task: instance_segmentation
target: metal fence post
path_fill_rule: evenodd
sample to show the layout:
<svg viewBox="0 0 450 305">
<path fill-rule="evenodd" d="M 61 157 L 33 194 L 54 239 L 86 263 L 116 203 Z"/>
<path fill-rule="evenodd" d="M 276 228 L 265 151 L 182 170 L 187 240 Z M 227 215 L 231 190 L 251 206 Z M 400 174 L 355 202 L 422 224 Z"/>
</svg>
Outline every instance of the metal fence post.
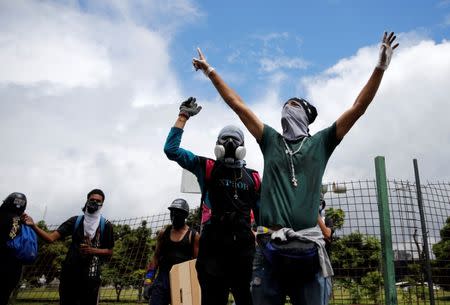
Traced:
<svg viewBox="0 0 450 305">
<path fill-rule="evenodd" d="M 419 174 L 417 159 L 413 159 L 414 170 L 415 176 L 417 195 L 421 225 L 423 242 L 423 250 L 425 254 L 425 261 L 424 265 L 427 279 L 430 302 L 430 305 L 434 305 L 435 303 L 432 277 L 430 259 L 430 254 L 428 244 L 427 234 L 427 230 L 424 213 L 423 206 L 423 201 L 420 183 L 420 179 Z"/>
<path fill-rule="evenodd" d="M 380 227 L 382 250 L 382 261 L 385 297 L 386 305 L 397 305 L 397 295 L 395 283 L 395 271 L 393 251 L 389 208 L 387 180 L 386 176 L 385 159 L 381 156 L 376 156 L 375 161 L 376 179 L 377 189 L 378 207 L 380 222 Z"/>
</svg>

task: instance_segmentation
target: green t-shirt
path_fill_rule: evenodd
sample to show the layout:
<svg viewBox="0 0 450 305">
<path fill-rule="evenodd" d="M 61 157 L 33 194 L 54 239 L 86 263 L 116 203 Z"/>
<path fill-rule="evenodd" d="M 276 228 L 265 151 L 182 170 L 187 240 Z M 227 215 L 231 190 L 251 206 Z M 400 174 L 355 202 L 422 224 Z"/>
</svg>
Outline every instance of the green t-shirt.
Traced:
<svg viewBox="0 0 450 305">
<path fill-rule="evenodd" d="M 277 226 L 295 229 L 295 231 L 307 228 L 314 227 L 317 223 L 320 201 L 320 194 L 322 179 L 327 162 L 332 153 L 339 142 L 336 138 L 336 123 L 304 140 L 303 145 L 299 152 L 293 155 L 293 162 L 298 185 L 294 188 L 292 180 L 290 157 L 286 153 L 286 149 L 282 135 L 269 126 L 264 124 L 263 134 L 260 145 L 264 158 L 264 170 L 261 188 L 261 199 L 258 225 L 270 227 Z M 291 151 L 295 151 L 301 146 L 301 141 L 287 142 Z"/>
</svg>

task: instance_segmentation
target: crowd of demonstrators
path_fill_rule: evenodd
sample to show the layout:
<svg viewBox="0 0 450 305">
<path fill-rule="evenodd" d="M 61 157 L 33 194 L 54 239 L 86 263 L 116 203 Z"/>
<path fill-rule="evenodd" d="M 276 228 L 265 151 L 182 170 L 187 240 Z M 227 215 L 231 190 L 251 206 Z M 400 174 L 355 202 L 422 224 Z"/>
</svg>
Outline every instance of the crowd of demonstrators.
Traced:
<svg viewBox="0 0 450 305">
<path fill-rule="evenodd" d="M 225 126 L 219 133 L 214 149 L 215 159 L 200 156 L 180 147 L 186 122 L 202 110 L 193 96 L 180 104 L 178 116 L 166 139 L 164 151 L 168 158 L 195 175 L 201 188 L 201 230 L 200 235 L 185 223 L 190 208 L 184 199 L 175 199 L 169 207 L 172 224 L 159 233 L 150 272 L 155 275 L 150 299 L 151 305 L 170 304 L 169 271 L 174 264 L 197 258 L 196 266 L 201 292 L 202 305 L 216 305 L 227 304 L 230 291 L 237 305 L 283 305 L 288 295 L 292 304 L 328 304 L 333 272 L 328 254 L 333 232 L 332 225 L 320 215 L 326 204 L 320 196 L 321 182 L 328 161 L 335 149 L 356 122 L 365 112 L 375 96 L 393 53 L 398 44 L 394 44 L 396 37 L 392 32 L 383 36 L 377 65 L 351 107 L 344 112 L 328 127 L 312 135 L 309 134 L 309 125 L 316 121 L 317 109 L 303 98 L 294 97 L 287 100 L 282 107 L 281 118 L 282 133 L 263 123 L 234 90 L 228 86 L 215 69 L 210 66 L 199 48 L 193 64 L 196 70 L 202 70 L 211 81 L 228 106 L 234 111 L 258 143 L 264 158 L 264 178 L 261 182 L 258 172 L 246 167 L 244 137 L 243 131 L 234 125 Z M 0 305 L 7 304 L 9 297 L 21 278 L 22 263 L 12 251 L 9 242 L 30 228 L 47 243 L 73 237 L 60 274 L 60 304 L 89 305 L 98 304 L 101 281 L 101 263 L 112 255 L 114 244 L 113 225 L 100 214 L 106 195 L 99 189 L 92 189 L 87 195 L 82 215 L 70 217 L 53 232 L 42 231 L 24 211 L 28 201 L 23 193 L 11 193 L 0 207 Z M 253 212 L 256 216 L 257 230 L 256 239 L 252 228 Z"/>
<path fill-rule="evenodd" d="M 150 268 L 155 277 L 151 288 L 150 301 L 150 305 L 167 305 L 171 303 L 170 292 L 170 280 L 169 276 L 172 266 L 192 259 L 196 258 L 198 254 L 199 244 L 199 233 L 187 225 L 185 221 L 189 214 L 189 204 L 183 199 L 175 199 L 169 207 L 170 213 L 171 224 L 159 232 L 157 239 L 155 252 L 152 260 L 150 264 Z"/>
<path fill-rule="evenodd" d="M 197 178 L 202 193 L 201 206 L 201 233 L 196 268 L 201 291 L 202 305 L 216 305 L 227 304 L 230 291 L 238 305 L 251 304 L 250 283 L 252 272 L 252 265 L 255 249 L 255 237 L 251 228 L 252 211 L 256 211 L 258 205 L 260 180 L 258 172 L 247 168 L 244 159 L 246 152 L 243 132 L 237 126 L 226 126 L 219 133 L 214 149 L 215 159 L 199 156 L 180 147 L 181 140 L 185 125 L 188 119 L 199 113 L 201 109 L 197 104 L 195 98 L 191 97 L 181 104 L 179 113 L 174 126 L 170 130 L 165 144 L 164 151 L 169 159 L 175 161 L 183 168 L 194 174 Z"/>
<path fill-rule="evenodd" d="M 113 228 L 112 224 L 101 215 L 101 209 L 104 203 L 105 197 L 104 193 L 99 189 L 94 189 L 87 194 L 87 200 L 82 210 L 84 215 L 73 216 L 60 225 L 54 232 L 47 232 L 37 226 L 29 215 L 24 214 L 23 218 L 26 224 L 32 227 L 39 237 L 45 241 L 51 243 L 71 236 L 72 240 L 61 270 L 59 290 L 60 300 L 60 305 L 93 305 L 98 304 L 99 294 L 99 290 L 101 283 L 101 264 L 104 260 L 112 255 L 114 244 Z"/>
<path fill-rule="evenodd" d="M 22 263 L 16 256 L 12 249 L 7 246 L 7 243 L 15 238 L 19 235 L 21 228 L 21 217 L 25 210 L 27 205 L 27 198 L 23 193 L 15 192 L 7 196 L 0 207 L 0 268 L 1 272 L 0 281 L 0 305 L 6 305 L 12 292 L 17 285 L 20 279 L 22 271 Z"/>
<path fill-rule="evenodd" d="M 310 136 L 308 126 L 314 122 L 317 115 L 316 108 L 303 98 L 291 98 L 283 104 L 281 121 L 283 132 L 279 133 L 271 127 L 263 123 L 234 90 L 229 87 L 209 63 L 198 48 L 199 57 L 192 60 L 196 70 L 202 70 L 211 81 L 226 103 L 239 117 L 242 122 L 258 142 L 264 158 L 264 175 L 261 188 L 261 200 L 259 210 L 258 225 L 262 227 L 257 239 L 262 244 L 258 249 L 262 251 L 261 261 L 255 264 L 261 277 L 258 286 L 253 285 L 252 293 L 258 300 L 259 304 L 284 304 L 287 294 L 293 304 L 324 304 L 328 295 L 325 277 L 332 276 L 332 269 L 326 252 L 322 235 L 319 228 L 320 239 L 314 231 L 316 225 L 320 202 L 319 198 L 322 178 L 328 160 L 336 147 L 356 122 L 364 113 L 375 96 L 384 74 L 390 62 L 392 52 L 399 44 L 393 45 L 396 35 L 384 33 L 378 62 L 371 76 L 351 107 L 347 110 L 330 126 Z M 309 252 L 311 242 L 316 247 L 319 267 L 305 272 L 307 268 L 317 264 L 304 265 L 304 251 Z M 292 257 L 298 254 L 298 261 Z"/>
</svg>

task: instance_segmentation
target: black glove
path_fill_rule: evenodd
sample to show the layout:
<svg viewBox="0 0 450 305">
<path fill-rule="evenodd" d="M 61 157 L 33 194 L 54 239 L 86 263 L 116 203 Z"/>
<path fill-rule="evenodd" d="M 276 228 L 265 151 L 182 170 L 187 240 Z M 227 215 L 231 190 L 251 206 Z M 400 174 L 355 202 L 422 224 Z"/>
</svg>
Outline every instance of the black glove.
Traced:
<svg viewBox="0 0 450 305">
<path fill-rule="evenodd" d="M 192 116 L 196 115 L 197 114 L 201 111 L 202 107 L 197 105 L 196 100 L 197 99 L 193 97 L 189 97 L 186 101 L 182 102 L 179 108 L 180 111 L 179 114 L 184 116 L 188 119 Z"/>
</svg>

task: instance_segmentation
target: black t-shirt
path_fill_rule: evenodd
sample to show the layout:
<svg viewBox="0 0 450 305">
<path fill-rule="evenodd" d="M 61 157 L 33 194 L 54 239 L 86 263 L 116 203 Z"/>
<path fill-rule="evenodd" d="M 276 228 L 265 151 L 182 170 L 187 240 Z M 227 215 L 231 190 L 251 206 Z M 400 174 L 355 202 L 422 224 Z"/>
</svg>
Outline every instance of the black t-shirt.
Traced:
<svg viewBox="0 0 450 305">
<path fill-rule="evenodd" d="M 188 230 L 180 241 L 171 241 L 170 236 L 172 226 L 168 226 L 165 230 L 162 237 L 161 242 L 161 250 L 159 266 L 162 270 L 166 271 L 170 271 L 173 265 L 181 263 L 190 260 L 194 258 L 194 247 L 195 237 L 196 231 L 190 228 Z"/>
<path fill-rule="evenodd" d="M 20 268 L 22 265 L 18 259 L 15 256 L 11 249 L 6 246 L 7 241 L 13 239 L 20 231 L 20 217 L 13 213 L 5 209 L 0 208 L 0 265 L 2 270 L 4 267 L 13 268 Z"/>
<path fill-rule="evenodd" d="M 76 220 L 78 216 L 73 216 L 58 227 L 57 230 L 63 239 L 69 236 L 72 236 L 72 240 L 64 262 L 62 268 L 62 274 L 72 277 L 76 277 L 84 279 L 89 278 L 98 278 L 100 275 L 100 271 L 101 257 L 97 256 L 82 256 L 79 250 L 81 243 L 90 243 L 92 247 L 103 249 L 112 249 L 114 245 L 113 226 L 109 221 L 105 220 L 104 231 L 100 234 L 100 225 L 94 238 L 87 242 L 84 236 L 84 231 L 83 218 L 74 232 Z"/>
</svg>

